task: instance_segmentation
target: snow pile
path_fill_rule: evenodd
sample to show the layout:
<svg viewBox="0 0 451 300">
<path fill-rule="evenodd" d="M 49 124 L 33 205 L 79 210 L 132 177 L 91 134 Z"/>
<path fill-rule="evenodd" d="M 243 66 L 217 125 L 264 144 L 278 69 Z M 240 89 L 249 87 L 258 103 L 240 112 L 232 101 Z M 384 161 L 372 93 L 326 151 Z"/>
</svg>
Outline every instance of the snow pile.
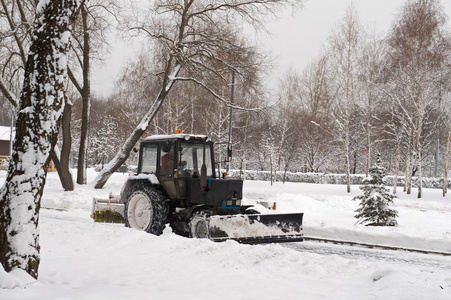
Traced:
<svg viewBox="0 0 451 300">
<path fill-rule="evenodd" d="M 15 273 L 7 274 L 0 269 L 0 281 L 3 288 L 18 287 L 14 289 L 0 289 L 0 300 L 28 299 L 40 300 L 57 299 L 213 299 L 375 299 L 448 299 L 451 292 L 451 258 L 389 251 L 390 259 L 378 258 L 381 254 L 371 249 L 367 256 L 352 255 L 352 248 L 349 255 L 322 254 L 321 250 L 330 246 L 306 242 L 295 244 L 242 245 L 232 241 L 216 243 L 206 240 L 187 239 L 176 235 L 167 227 L 162 236 L 157 237 L 116 224 L 96 224 L 89 218 L 92 198 L 108 198 L 110 191 L 117 195 L 127 175 L 114 174 L 103 190 L 95 190 L 90 186 L 76 186 L 75 192 L 64 192 L 60 186 L 56 173 L 49 173 L 41 206 L 55 209 L 41 209 L 40 221 L 41 262 L 38 281 L 29 282 Z M 276 200 L 277 206 L 276 213 L 291 212 L 304 212 L 305 234 L 361 241 L 451 251 L 451 209 L 448 199 L 439 198 L 440 190 L 424 190 L 425 199 L 402 196 L 394 201 L 394 206 L 399 212 L 398 227 L 374 228 L 359 225 L 355 227 L 354 211 L 358 204 L 350 199 L 361 192 L 356 187 L 347 195 L 345 186 L 297 183 L 277 184 L 271 186 L 268 182 L 248 181 L 244 184 L 245 203 L 256 203 L 263 200 Z M 317 246 L 315 253 L 301 249 Z M 4 180 L 5 172 L 0 172 L 0 185 Z M 92 179 L 96 174 L 91 172 L 88 176 Z"/>
<path fill-rule="evenodd" d="M 3 267 L 0 263 L 0 289 L 8 289 L 21 288 L 25 288 L 25 283 L 19 279 L 17 275 L 13 272 L 16 271 L 21 271 L 19 270 L 13 270 L 10 275 L 10 273 L 5 272 Z"/>
</svg>

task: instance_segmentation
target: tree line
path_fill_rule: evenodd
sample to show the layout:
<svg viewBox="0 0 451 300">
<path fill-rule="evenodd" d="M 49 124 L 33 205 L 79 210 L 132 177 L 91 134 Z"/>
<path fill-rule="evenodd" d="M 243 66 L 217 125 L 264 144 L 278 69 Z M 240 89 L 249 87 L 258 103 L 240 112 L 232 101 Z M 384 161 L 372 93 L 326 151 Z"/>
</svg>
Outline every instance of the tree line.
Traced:
<svg viewBox="0 0 451 300">
<path fill-rule="evenodd" d="M 217 159 L 223 167 L 227 156 L 228 121 L 230 107 L 234 106 L 232 139 L 233 155 L 231 168 L 273 171 L 342 173 L 348 174 L 367 173 L 377 153 L 381 153 L 382 160 L 390 175 L 407 177 L 405 191 L 411 192 L 412 176 L 418 177 L 419 185 L 418 196 L 421 197 L 421 177 L 447 177 L 450 148 L 450 61 L 451 39 L 446 16 L 440 2 L 436 0 L 407 1 L 399 10 L 388 31 L 383 36 L 372 33 L 362 25 L 355 7 L 350 6 L 325 43 L 323 51 L 303 70 L 289 69 L 279 81 L 278 89 L 270 93 L 262 83 L 268 66 L 257 50 L 249 49 L 248 55 L 237 60 L 244 67 L 236 75 L 234 103 L 230 103 L 233 69 L 226 68 L 219 79 L 204 73 L 212 90 L 206 89 L 195 80 L 187 80 L 174 87 L 144 135 L 175 133 L 179 127 L 184 132 L 208 134 L 217 144 Z M 102 164 L 111 160 L 134 127 L 139 124 L 142 113 L 150 108 L 159 84 L 157 57 L 152 56 L 144 49 L 140 56 L 133 58 L 117 80 L 115 91 L 105 99 L 93 99 L 89 153 L 90 165 Z M 80 119 L 81 108 L 75 104 L 76 120 Z M 128 165 L 136 164 L 136 157 L 130 157 Z"/>
<path fill-rule="evenodd" d="M 376 153 L 380 152 L 390 175 L 406 175 L 406 192 L 411 192 L 411 177 L 446 176 L 449 165 L 450 34 L 442 3 L 437 0 L 409 0 L 402 5 L 385 35 L 376 35 L 362 25 L 355 7 L 349 6 L 340 22 L 332 30 L 323 51 L 303 70 L 289 69 L 279 81 L 278 88 L 272 92 L 265 88 L 264 79 L 271 65 L 256 46 L 248 43 L 240 30 L 240 23 L 230 19 L 226 24 L 206 17 L 218 17 L 216 9 L 203 10 L 201 15 L 188 15 L 178 23 L 170 24 L 171 16 L 187 13 L 198 3 L 191 1 L 179 6 L 174 1 L 140 10 L 127 10 L 125 14 L 115 2 L 87 3 L 82 7 L 80 22 L 76 23 L 68 73 L 70 82 L 65 115 L 70 119 L 62 126 L 55 160 L 63 162 L 62 167 L 69 174 L 69 166 L 77 168 L 77 183 L 86 184 L 86 166 L 96 166 L 100 169 L 112 162 L 105 170 L 103 179 L 97 178 L 98 188 L 102 186 L 109 174 L 124 164 L 134 166 L 136 159 L 130 150 L 145 135 L 174 133 L 179 127 L 184 132 L 208 134 L 217 144 L 217 159 L 222 167 L 227 157 L 228 119 L 230 107 L 234 108 L 232 133 L 233 153 L 231 168 L 276 171 L 342 173 L 348 174 L 367 173 Z M 98 62 L 108 47 L 107 30 L 141 34 L 147 43 L 137 57 L 132 57 L 117 79 L 113 93 L 103 99 L 90 93 L 90 61 Z M 10 28 L 4 32 L 4 49 L 25 48 L 30 28 L 23 21 L 31 17 L 34 1 L 22 2 L 1 0 Z M 14 104 L 20 88 L 17 84 L 25 60 L 13 50 L 1 51 L 6 61 L 2 83 L 2 106 Z M 170 87 L 172 93 L 165 93 L 171 78 L 160 75 L 178 70 L 174 61 L 181 61 L 176 85 Z M 236 74 L 234 103 L 230 103 L 232 74 Z M 152 121 L 145 120 L 146 131 L 142 130 L 145 111 L 153 113 Z M 256 27 L 262 26 L 258 20 L 250 18 L 247 22 Z M 4 109 L 1 119 L 7 123 L 9 110 Z M 74 189 L 69 176 L 65 189 Z M 166 100 L 161 105 L 157 103 L 162 96 Z M 417 194 L 421 198 L 421 183 Z"/>
<path fill-rule="evenodd" d="M 276 139 L 272 147 L 277 153 L 277 162 L 285 161 L 285 165 L 278 164 L 278 169 L 295 171 L 301 168 L 309 172 L 346 173 L 348 178 L 348 192 L 350 188 L 349 173 L 367 174 L 377 152 L 381 153 L 382 160 L 391 176 L 403 175 L 407 178 L 405 190 L 410 194 L 412 177 L 416 176 L 419 182 L 418 197 L 422 194 L 421 180 L 423 176 L 447 177 L 449 167 L 450 139 L 450 65 L 451 38 L 446 16 L 440 1 L 432 0 L 405 1 L 389 29 L 382 37 L 372 34 L 361 25 L 355 8 L 350 5 L 341 21 L 331 33 L 322 53 L 304 71 L 290 70 L 282 81 L 278 104 L 270 127 Z M 296 147 L 296 151 L 290 152 L 291 147 Z M 282 144 L 282 151 L 277 152 Z"/>
</svg>

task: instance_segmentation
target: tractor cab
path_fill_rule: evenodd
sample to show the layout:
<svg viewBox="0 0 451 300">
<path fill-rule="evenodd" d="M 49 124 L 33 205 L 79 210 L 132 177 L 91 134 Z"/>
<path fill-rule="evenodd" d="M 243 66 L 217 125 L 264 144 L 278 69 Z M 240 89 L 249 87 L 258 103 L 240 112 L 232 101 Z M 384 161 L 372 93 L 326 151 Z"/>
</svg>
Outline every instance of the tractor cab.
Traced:
<svg viewBox="0 0 451 300">
<path fill-rule="evenodd" d="M 242 181 L 230 179 L 225 180 L 216 178 L 214 167 L 214 159 L 213 144 L 206 136 L 198 135 L 193 135 L 175 134 L 177 135 L 156 136 L 152 136 L 146 139 L 141 143 L 138 167 L 138 174 L 154 174 L 157 178 L 163 189 L 170 199 L 177 200 L 181 206 L 190 206 L 200 204 L 204 204 L 211 208 L 240 209 L 242 193 Z"/>
<path fill-rule="evenodd" d="M 211 178 L 215 177 L 213 161 L 214 161 L 213 152 L 213 143 L 207 140 L 207 136 L 179 135 L 172 135 L 170 136 L 153 136 L 148 138 L 141 144 L 140 155 L 140 159 L 138 167 L 138 173 L 143 174 L 154 174 L 163 179 L 165 177 L 174 178 L 181 177 L 186 178 L 191 177 L 195 178 L 200 176 L 202 164 L 205 163 L 207 172 L 206 175 Z M 205 162 L 203 158 L 205 152 Z"/>
</svg>

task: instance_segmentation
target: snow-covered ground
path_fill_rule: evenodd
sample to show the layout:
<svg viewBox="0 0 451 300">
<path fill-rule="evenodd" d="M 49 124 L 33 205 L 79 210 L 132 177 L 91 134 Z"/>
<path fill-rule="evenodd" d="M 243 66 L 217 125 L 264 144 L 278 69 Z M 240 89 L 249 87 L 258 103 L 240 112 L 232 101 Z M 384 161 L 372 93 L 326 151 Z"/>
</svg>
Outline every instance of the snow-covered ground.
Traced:
<svg viewBox="0 0 451 300">
<path fill-rule="evenodd" d="M 451 299 L 451 257 L 380 250 L 366 250 L 340 246 L 332 246 L 307 242 L 292 244 L 242 245 L 232 241 L 221 243 L 183 238 L 173 234 L 168 227 L 160 238 L 116 224 L 95 224 L 89 217 L 93 197 L 107 198 L 109 192 L 118 193 L 127 175 L 114 174 L 103 190 L 95 190 L 89 186 L 76 186 L 75 192 L 64 192 L 61 188 L 56 173 L 49 173 L 42 202 L 43 208 L 40 215 L 41 262 L 38 281 L 31 280 L 19 270 L 7 275 L 0 266 L 0 286 L 12 285 L 18 277 L 26 288 L 0 289 L 0 299 L 31 299 L 38 300 L 61 299 L 291 299 Z M 267 182 L 245 181 L 244 196 L 248 203 L 264 200 L 277 201 L 277 212 L 304 212 L 304 227 L 306 236 L 320 237 L 431 250 L 451 252 L 451 195 L 441 198 L 441 190 L 425 189 L 423 199 L 416 199 L 415 194 L 408 196 L 401 192 L 393 207 L 399 212 L 398 227 L 375 228 L 355 225 L 354 211 L 359 205 L 350 199 L 361 192 L 355 185 L 351 193 L 347 194 L 344 186 L 292 183 L 271 185 Z M 5 172 L 0 170 L 0 184 L 4 182 Z M 91 171 L 89 179 L 93 179 L 96 175 Z"/>
</svg>

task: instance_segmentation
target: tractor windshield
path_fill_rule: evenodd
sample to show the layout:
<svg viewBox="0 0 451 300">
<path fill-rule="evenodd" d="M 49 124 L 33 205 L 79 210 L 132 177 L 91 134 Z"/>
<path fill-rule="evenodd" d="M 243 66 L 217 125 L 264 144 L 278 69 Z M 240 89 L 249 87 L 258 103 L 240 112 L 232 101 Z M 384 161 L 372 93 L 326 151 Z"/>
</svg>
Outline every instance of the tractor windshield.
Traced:
<svg viewBox="0 0 451 300">
<path fill-rule="evenodd" d="M 194 176 L 192 177 L 200 176 L 201 169 L 203 162 L 203 147 L 204 147 L 202 143 L 182 142 L 184 143 L 180 143 L 179 160 L 179 167 L 181 176 Z M 211 144 L 206 144 L 205 162 L 207 171 L 207 176 L 213 176 L 212 172 L 213 172 L 211 152 Z"/>
</svg>

